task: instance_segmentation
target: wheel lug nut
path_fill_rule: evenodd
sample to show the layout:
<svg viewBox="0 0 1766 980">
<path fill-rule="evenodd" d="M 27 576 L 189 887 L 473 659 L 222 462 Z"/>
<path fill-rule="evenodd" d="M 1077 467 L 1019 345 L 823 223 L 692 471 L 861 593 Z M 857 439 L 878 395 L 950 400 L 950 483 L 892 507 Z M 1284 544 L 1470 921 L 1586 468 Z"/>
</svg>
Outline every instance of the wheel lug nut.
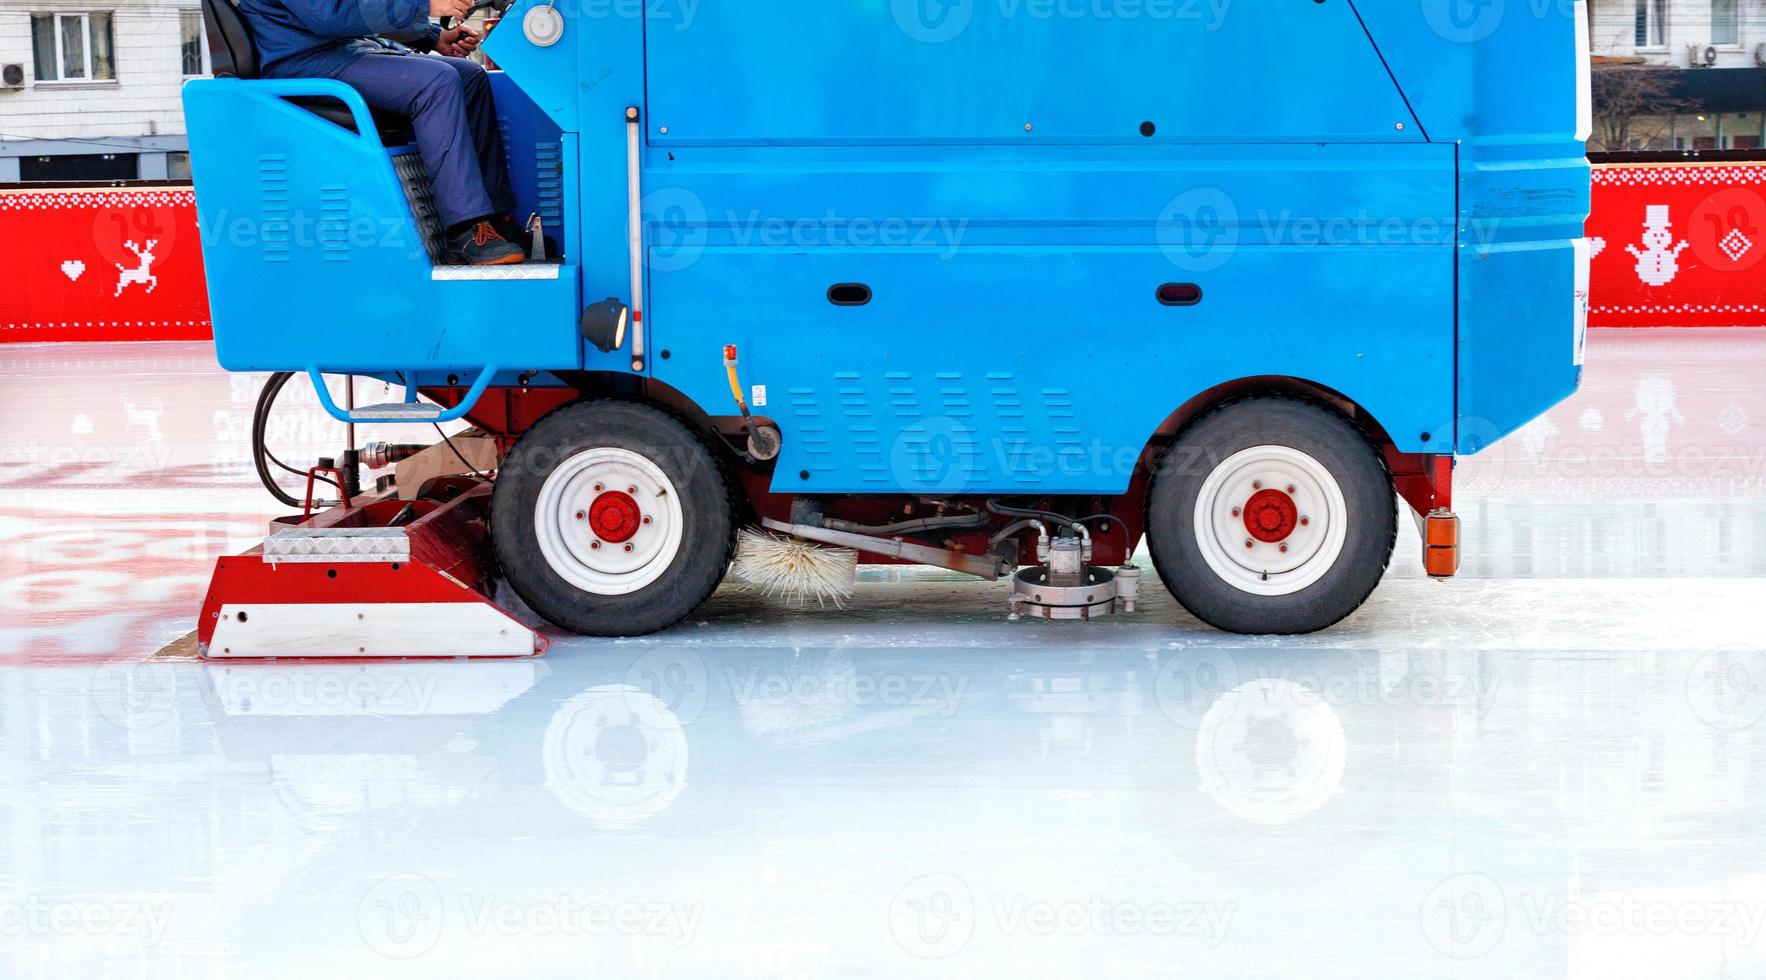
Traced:
<svg viewBox="0 0 1766 980">
<path fill-rule="evenodd" d="M 1254 547 L 1254 543 L 1252 539 L 1246 539 L 1245 544 L 1246 549 L 1250 549 Z"/>
<path fill-rule="evenodd" d="M 626 544 L 624 547 L 624 552 L 629 553 L 633 551 L 633 546 L 630 544 Z"/>
<path fill-rule="evenodd" d="M 601 547 L 601 543 L 598 539 L 594 541 L 592 541 L 590 546 L 592 550 L 598 549 Z"/>
<path fill-rule="evenodd" d="M 575 517 L 578 520 L 582 520 L 586 519 L 586 512 L 580 510 L 576 512 Z"/>
<path fill-rule="evenodd" d="M 1291 495 L 1296 493 L 1296 487 L 1293 485 L 1288 485 L 1286 488 L 1286 492 Z"/>
<path fill-rule="evenodd" d="M 634 496 L 637 492 L 637 488 L 634 486 L 627 486 L 626 493 Z"/>
<path fill-rule="evenodd" d="M 596 483 L 593 488 L 595 492 L 600 493 L 603 489 L 603 485 L 599 483 Z"/>
<path fill-rule="evenodd" d="M 652 517 L 646 516 L 642 518 L 642 522 L 644 525 L 648 525 L 652 523 Z"/>
<path fill-rule="evenodd" d="M 1282 544 L 1279 549 L 1282 553 L 1286 553 L 1289 550 L 1287 544 Z"/>
<path fill-rule="evenodd" d="M 1233 517 L 1237 517 L 1241 516 L 1241 509 L 1237 507 L 1233 507 L 1231 513 Z"/>
<path fill-rule="evenodd" d="M 1261 481 L 1253 481 L 1253 489 L 1258 490 L 1262 489 L 1262 485 Z"/>
<path fill-rule="evenodd" d="M 1309 524 L 1310 522 L 1308 517 L 1301 517 L 1299 523 L 1304 526 Z"/>
</svg>

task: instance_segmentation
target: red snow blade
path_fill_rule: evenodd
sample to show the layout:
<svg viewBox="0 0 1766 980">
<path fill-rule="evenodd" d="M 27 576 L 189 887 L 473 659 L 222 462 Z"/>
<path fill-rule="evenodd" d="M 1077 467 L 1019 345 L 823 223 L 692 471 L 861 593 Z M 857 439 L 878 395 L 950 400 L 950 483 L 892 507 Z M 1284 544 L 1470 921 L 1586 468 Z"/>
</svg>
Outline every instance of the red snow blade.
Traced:
<svg viewBox="0 0 1766 980">
<path fill-rule="evenodd" d="M 206 658 L 504 658 L 537 656 L 549 642 L 489 599 L 496 578 L 486 523 L 490 485 L 473 479 L 439 483 L 425 500 L 401 501 L 392 493 L 358 497 L 350 507 L 338 506 L 278 531 L 248 553 L 218 560 L 197 629 L 198 650 Z"/>
</svg>

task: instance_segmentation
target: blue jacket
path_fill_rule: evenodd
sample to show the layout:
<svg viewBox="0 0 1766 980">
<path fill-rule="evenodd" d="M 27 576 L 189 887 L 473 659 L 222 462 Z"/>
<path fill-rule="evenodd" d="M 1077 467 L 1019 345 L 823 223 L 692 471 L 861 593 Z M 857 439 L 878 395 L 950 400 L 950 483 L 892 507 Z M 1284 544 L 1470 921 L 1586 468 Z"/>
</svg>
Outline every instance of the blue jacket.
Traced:
<svg viewBox="0 0 1766 980">
<path fill-rule="evenodd" d="M 239 0 L 238 6 L 252 32 L 259 56 L 260 70 L 265 77 L 331 77 L 362 56 L 373 53 L 411 53 L 406 44 L 421 50 L 432 49 L 440 30 L 428 21 L 428 0 Z"/>
</svg>

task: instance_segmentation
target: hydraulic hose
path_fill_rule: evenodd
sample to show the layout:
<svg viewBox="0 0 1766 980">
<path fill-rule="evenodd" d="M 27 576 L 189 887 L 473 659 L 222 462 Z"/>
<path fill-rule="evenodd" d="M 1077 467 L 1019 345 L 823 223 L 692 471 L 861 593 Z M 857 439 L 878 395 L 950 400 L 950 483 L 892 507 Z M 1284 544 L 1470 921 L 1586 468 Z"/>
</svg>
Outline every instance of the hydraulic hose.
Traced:
<svg viewBox="0 0 1766 980">
<path fill-rule="evenodd" d="M 293 376 L 293 372 L 278 372 L 270 375 L 260 393 L 254 412 L 251 431 L 251 449 L 255 469 L 263 486 L 278 501 L 291 508 L 303 507 L 306 502 L 286 492 L 276 481 L 271 469 L 272 465 L 298 476 L 307 477 L 307 471 L 297 469 L 281 461 L 270 452 L 266 444 L 266 432 L 269 418 L 276 399 L 285 385 Z M 317 476 L 318 480 L 336 487 L 336 482 L 327 476 Z"/>
<path fill-rule="evenodd" d="M 822 526 L 830 529 L 878 535 L 902 534 L 935 529 L 969 527 L 975 527 L 985 522 L 983 516 L 978 514 L 966 514 L 925 518 L 880 525 L 864 525 L 838 519 L 823 519 Z"/>
<path fill-rule="evenodd" d="M 1039 518 L 1049 522 L 1076 528 L 1088 522 L 1118 520 L 1111 514 L 1097 514 L 1075 518 L 1037 509 L 1013 507 L 989 500 L 985 505 L 988 510 L 996 514 L 1004 516 Z"/>
</svg>

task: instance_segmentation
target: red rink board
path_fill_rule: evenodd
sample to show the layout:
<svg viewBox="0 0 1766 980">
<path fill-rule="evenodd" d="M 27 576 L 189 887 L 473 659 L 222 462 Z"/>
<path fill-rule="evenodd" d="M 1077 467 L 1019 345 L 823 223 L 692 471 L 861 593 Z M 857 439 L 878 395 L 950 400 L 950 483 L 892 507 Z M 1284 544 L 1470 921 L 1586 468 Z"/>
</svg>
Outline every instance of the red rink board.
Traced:
<svg viewBox="0 0 1766 980">
<path fill-rule="evenodd" d="M 0 191 L 0 230 L 19 247 L 14 276 L 0 290 L 0 341 L 208 339 L 211 334 L 193 194 L 188 187 Z M 1593 245 L 1590 325 L 1600 327 L 1766 326 L 1766 164 L 1602 165 L 1594 170 L 1593 213 L 1586 228 Z M 1666 213 L 1666 228 L 1651 229 L 1649 217 Z M 1663 243 L 1649 248 L 1646 236 Z"/>
<path fill-rule="evenodd" d="M 1592 213 L 1586 232 L 1596 253 L 1592 263 L 1590 326 L 1627 327 L 1695 327 L 1766 326 L 1766 195 L 1766 164 L 1664 164 L 1660 165 L 1608 165 L 1595 168 Z"/>
<path fill-rule="evenodd" d="M 0 292 L 0 342 L 208 339 L 211 334 L 194 197 L 191 188 L 55 189 L 0 192 L 0 229 L 11 250 L 11 272 Z"/>
</svg>

